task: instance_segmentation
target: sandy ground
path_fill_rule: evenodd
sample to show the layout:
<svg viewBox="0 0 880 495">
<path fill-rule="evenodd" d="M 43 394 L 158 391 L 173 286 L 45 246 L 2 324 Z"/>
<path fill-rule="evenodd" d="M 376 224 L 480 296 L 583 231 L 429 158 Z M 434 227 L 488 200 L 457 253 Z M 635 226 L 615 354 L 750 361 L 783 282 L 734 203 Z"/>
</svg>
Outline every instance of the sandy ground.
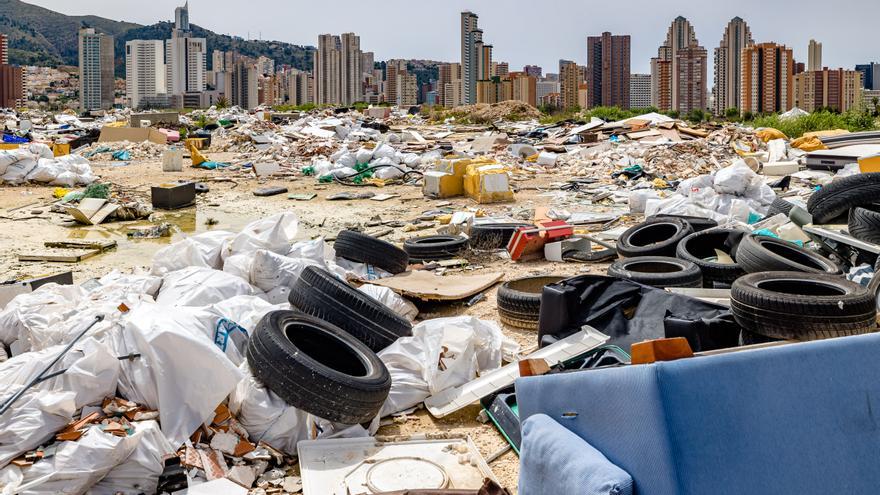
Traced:
<svg viewBox="0 0 880 495">
<path fill-rule="evenodd" d="M 416 222 L 423 212 L 437 208 L 441 201 L 424 199 L 419 188 L 412 186 L 391 186 L 384 188 L 355 188 L 338 185 L 318 185 L 313 178 L 255 179 L 230 171 L 208 171 L 188 168 L 178 173 L 163 173 L 158 160 L 122 165 L 117 162 L 92 163 L 94 172 L 104 182 L 116 184 L 149 202 L 149 185 L 180 179 L 193 179 L 208 183 L 211 192 L 199 196 L 196 207 L 171 212 L 158 211 L 151 220 L 153 224 L 168 221 L 181 229 L 172 238 L 131 240 L 126 234 L 132 226 L 151 225 L 150 221 L 106 223 L 98 226 L 71 225 L 67 215 L 49 212 L 54 187 L 0 187 L 0 228 L 4 233 L 0 238 L 0 271 L 7 280 L 72 270 L 77 283 L 116 270 L 127 271 L 149 267 L 155 251 L 185 235 L 212 229 L 237 231 L 251 221 L 282 211 L 293 211 L 300 220 L 300 239 L 309 239 L 319 236 L 333 237 L 343 228 L 362 225 L 374 219 Z M 397 420 L 379 430 L 382 435 L 410 434 L 441 431 L 470 434 L 486 458 L 507 444 L 491 424 L 483 425 L 476 419 L 481 409 L 474 405 L 446 418 L 436 420 L 423 410 Z M 565 180 L 563 176 L 545 175 L 515 182 L 520 189 L 516 203 L 501 205 L 478 205 L 465 198 L 449 200 L 457 212 L 478 207 L 490 214 L 511 214 L 541 206 L 565 206 L 570 210 L 577 204 L 553 191 L 552 183 Z M 44 251 L 43 242 L 70 240 L 115 240 L 119 244 L 115 250 L 75 264 L 18 262 L 18 254 Z M 555 264 L 544 261 L 515 263 L 490 254 L 471 261 L 481 267 L 471 273 L 503 271 L 507 280 L 530 275 L 553 274 L 571 276 L 587 273 L 603 273 L 608 265 Z M 422 305 L 420 319 L 460 315 L 469 315 L 497 321 L 495 289 L 491 289 L 483 300 L 470 308 L 461 303 Z M 501 482 L 512 490 L 517 484 L 519 462 L 515 452 L 509 451 L 490 465 Z M 382 202 L 363 200 L 326 202 L 326 196 L 337 192 L 362 190 L 397 194 L 401 197 Z M 255 188 L 275 185 L 288 187 L 290 193 L 317 193 L 319 197 L 307 202 L 287 199 L 287 194 L 264 198 L 252 195 Z M 537 342 L 535 332 L 504 327 L 504 332 L 526 349 L 533 349 Z M 416 232 L 396 228 L 384 239 L 398 243 L 410 237 L 435 233 L 433 229 Z M 221 162 L 232 157 L 215 152 L 210 158 Z M 235 177 L 236 182 L 216 182 L 211 179 Z M 207 225 L 210 218 L 217 224 Z"/>
</svg>

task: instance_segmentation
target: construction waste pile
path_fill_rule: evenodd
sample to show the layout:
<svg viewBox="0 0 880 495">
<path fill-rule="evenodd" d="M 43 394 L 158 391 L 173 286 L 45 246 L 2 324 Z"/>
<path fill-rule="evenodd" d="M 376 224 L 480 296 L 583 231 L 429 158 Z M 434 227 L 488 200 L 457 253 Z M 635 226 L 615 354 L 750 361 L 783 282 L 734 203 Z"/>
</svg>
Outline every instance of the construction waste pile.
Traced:
<svg viewBox="0 0 880 495">
<path fill-rule="evenodd" d="M 417 223 L 395 219 L 330 232 L 315 230 L 290 209 L 249 222 L 243 229 L 203 231 L 164 246 L 132 274 L 115 270 L 83 281 L 20 281 L 2 286 L 18 294 L 0 300 L 0 493 L 135 494 L 393 494 L 686 493 L 758 493 L 768 486 L 781 493 L 830 493 L 837 485 L 868 493 L 878 477 L 866 465 L 858 482 L 845 466 L 789 463 L 770 472 L 756 464 L 764 458 L 825 459 L 827 441 L 847 464 L 873 462 L 871 403 L 880 391 L 876 381 L 877 319 L 880 255 L 880 134 L 829 132 L 792 140 L 775 129 L 753 129 L 734 124 L 693 126 L 657 113 L 624 120 L 556 123 L 496 120 L 493 114 L 520 110 L 475 108 L 492 126 L 459 125 L 388 107 L 290 114 L 213 108 L 181 116 L 117 111 L 92 120 L 69 115 L 7 115 L 6 150 L 0 152 L 0 179 L 7 188 L 29 183 L 57 186 L 55 208 L 82 224 L 153 218 L 154 210 L 193 206 L 197 194 L 213 194 L 204 183 L 171 180 L 186 160 L 212 178 L 301 182 L 342 189 L 325 198 L 393 200 L 395 188 L 410 188 L 426 206 Z M 431 430 L 415 435 L 385 435 L 381 432 L 424 410 L 439 421 L 478 403 L 482 422 L 495 426 L 508 446 L 486 457 L 468 434 Z M 154 186 L 150 198 L 102 180 L 98 164 L 143 161 L 163 170 L 170 183 Z M 508 452 L 519 456 L 518 486 L 493 474 L 492 463 Z M 490 319 L 463 314 L 492 291 L 497 305 Z M 278 187 L 254 190 L 257 197 L 287 193 Z M 530 264 L 539 267 L 526 277 L 509 275 Z M 741 427 L 757 432 L 753 442 L 743 440 Z M 528 347 L 511 337 L 528 331 Z"/>
</svg>

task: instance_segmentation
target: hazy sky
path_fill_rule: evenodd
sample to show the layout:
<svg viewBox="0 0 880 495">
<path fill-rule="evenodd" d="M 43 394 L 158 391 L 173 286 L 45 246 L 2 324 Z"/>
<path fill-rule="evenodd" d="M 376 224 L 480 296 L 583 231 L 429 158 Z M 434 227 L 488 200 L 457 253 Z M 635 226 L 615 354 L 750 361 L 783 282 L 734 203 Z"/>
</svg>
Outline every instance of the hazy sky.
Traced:
<svg viewBox="0 0 880 495">
<path fill-rule="evenodd" d="M 709 51 L 710 79 L 714 47 L 719 44 L 725 24 L 734 16 L 742 16 L 749 24 L 756 42 L 773 41 L 793 47 L 796 60 L 806 62 L 808 40 L 813 37 L 824 44 L 823 64 L 827 66 L 853 68 L 855 64 L 880 59 L 880 44 L 876 37 L 880 8 L 879 0 L 702 0 L 637 0 L 615 1 L 579 0 L 445 0 L 429 2 L 406 0 L 308 0 L 190 0 L 190 22 L 223 34 L 315 45 L 319 33 L 355 32 L 361 36 L 362 50 L 376 52 L 376 60 L 395 58 L 421 58 L 456 62 L 460 58 L 459 35 L 459 15 L 462 10 L 477 12 L 485 40 L 494 45 L 494 59 L 509 62 L 512 70 L 520 70 L 524 64 L 538 64 L 547 72 L 555 72 L 559 58 L 586 63 L 586 37 L 606 31 L 632 35 L 632 72 L 649 72 L 649 64 L 674 17 L 681 14 L 693 22 L 699 42 Z M 89 14 L 146 24 L 173 19 L 173 9 L 184 0 L 26 0 L 66 14 Z"/>
</svg>

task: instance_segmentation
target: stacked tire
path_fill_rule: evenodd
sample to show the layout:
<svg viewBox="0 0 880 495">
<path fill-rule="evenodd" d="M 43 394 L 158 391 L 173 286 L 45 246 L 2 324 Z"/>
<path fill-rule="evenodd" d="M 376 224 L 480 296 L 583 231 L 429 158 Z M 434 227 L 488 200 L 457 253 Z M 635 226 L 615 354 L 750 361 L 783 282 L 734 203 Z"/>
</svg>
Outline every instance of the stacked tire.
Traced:
<svg viewBox="0 0 880 495">
<path fill-rule="evenodd" d="M 337 236 L 334 246 L 337 256 L 348 260 L 372 265 L 393 274 L 405 272 L 409 264 L 409 257 L 407 253 L 392 244 L 365 234 L 349 230 L 343 230 Z"/>
<path fill-rule="evenodd" d="M 880 173 L 866 173 L 854 175 L 837 180 L 815 192 L 810 198 L 807 206 L 815 224 L 837 223 L 835 219 L 841 218 L 845 215 L 850 235 L 865 242 L 878 243 L 880 236 L 880 202 Z"/>
<path fill-rule="evenodd" d="M 730 229 L 711 229 L 693 233 L 686 237 L 677 245 L 677 258 L 694 263 L 702 272 L 703 288 L 721 288 L 728 287 L 738 278 L 746 273 L 737 261 L 737 250 L 744 235 L 742 231 Z"/>
<path fill-rule="evenodd" d="M 764 272 L 748 274 L 736 280 L 731 291 L 731 309 L 734 317 L 745 333 L 743 340 L 747 342 L 758 342 L 764 340 L 813 340 L 869 333 L 876 331 L 876 298 L 873 292 L 862 286 L 838 276 L 823 274 L 796 272 Z"/>
<path fill-rule="evenodd" d="M 506 282 L 499 289 L 497 295 L 497 308 L 502 323 L 516 328 L 527 329 L 538 329 L 542 293 L 545 286 L 557 283 L 568 277 L 557 276 L 542 276 L 540 277 L 529 277 Z"/>
</svg>

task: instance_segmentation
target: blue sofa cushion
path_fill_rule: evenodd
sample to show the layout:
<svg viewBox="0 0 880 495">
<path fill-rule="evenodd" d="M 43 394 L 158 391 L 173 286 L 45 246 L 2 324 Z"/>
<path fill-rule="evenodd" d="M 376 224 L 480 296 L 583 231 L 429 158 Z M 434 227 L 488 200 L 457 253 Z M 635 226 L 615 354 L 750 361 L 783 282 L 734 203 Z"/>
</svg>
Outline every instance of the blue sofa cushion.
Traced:
<svg viewBox="0 0 880 495">
<path fill-rule="evenodd" d="M 522 425 L 524 436 L 521 453 L 521 474 L 518 492 L 523 495 L 540 494 L 617 495 L 632 495 L 632 478 L 624 471 L 612 463 L 600 452 L 548 416 L 541 414 L 530 416 Z M 571 490 L 577 486 L 576 492 Z"/>
<path fill-rule="evenodd" d="M 677 483 L 655 368 L 651 366 L 633 366 L 624 368 L 604 369 L 517 379 L 516 392 L 520 415 L 523 421 L 536 414 L 545 414 L 593 446 L 613 463 L 631 475 L 638 495 L 677 495 Z M 521 456 L 524 472 L 529 454 L 524 452 Z"/>
<path fill-rule="evenodd" d="M 798 344 L 657 364 L 658 378 L 682 495 L 785 493 L 804 495 L 880 493 L 880 371 L 880 334 Z"/>
</svg>

